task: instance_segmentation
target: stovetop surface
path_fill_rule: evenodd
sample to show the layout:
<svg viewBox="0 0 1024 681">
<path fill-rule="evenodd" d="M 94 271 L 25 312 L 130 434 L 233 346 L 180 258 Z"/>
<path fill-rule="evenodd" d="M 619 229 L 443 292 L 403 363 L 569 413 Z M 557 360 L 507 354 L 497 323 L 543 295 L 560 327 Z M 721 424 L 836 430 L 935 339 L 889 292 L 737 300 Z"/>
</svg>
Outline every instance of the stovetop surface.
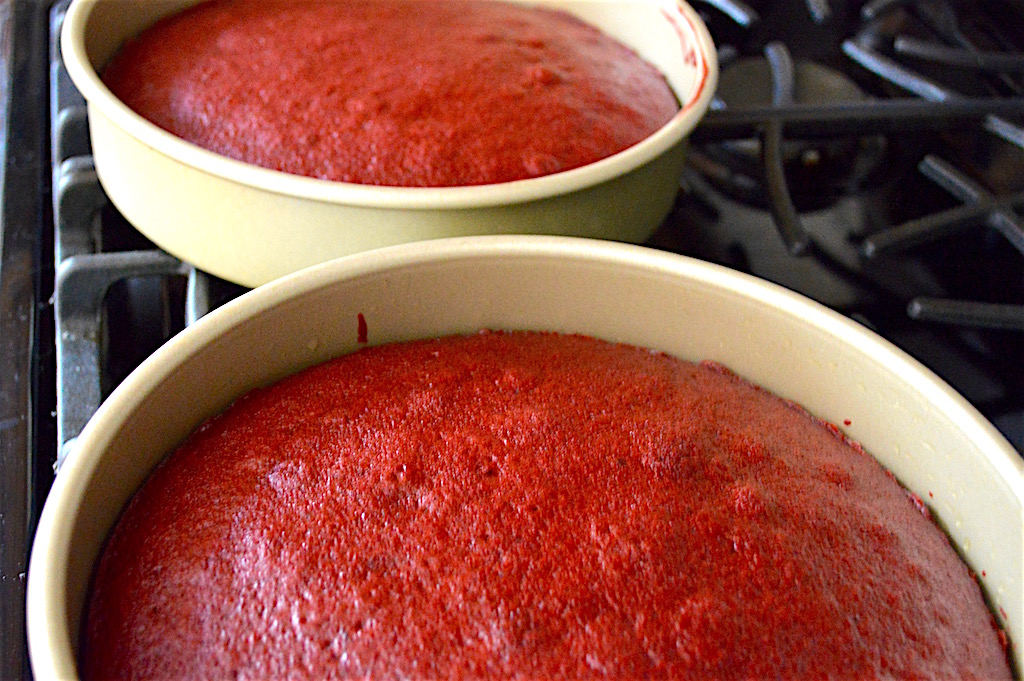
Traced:
<svg viewBox="0 0 1024 681">
<path fill-rule="evenodd" d="M 2 219 L 0 226 L 0 679 L 29 678 L 24 625 L 24 594 L 29 546 L 36 520 L 52 478 L 48 453 L 39 452 L 36 443 L 53 441 L 53 423 L 44 410 L 41 418 L 35 409 L 52 403 L 55 389 L 51 387 L 53 372 L 47 368 L 53 362 L 52 311 L 47 304 L 52 286 L 52 262 L 48 262 L 47 247 L 51 242 L 44 227 L 51 222 L 48 207 L 49 182 L 46 91 L 47 53 L 46 5 L 40 0 L 7 0 L 0 7 L 0 49 L 4 66 L 2 115 L 4 121 Z"/>
</svg>

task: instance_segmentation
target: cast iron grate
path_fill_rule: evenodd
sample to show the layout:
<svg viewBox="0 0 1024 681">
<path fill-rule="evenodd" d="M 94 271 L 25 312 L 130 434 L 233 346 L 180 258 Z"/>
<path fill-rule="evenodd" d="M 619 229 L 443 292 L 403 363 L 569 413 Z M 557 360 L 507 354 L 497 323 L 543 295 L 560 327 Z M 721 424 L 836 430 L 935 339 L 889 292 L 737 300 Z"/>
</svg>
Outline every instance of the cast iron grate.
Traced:
<svg viewBox="0 0 1024 681">
<path fill-rule="evenodd" d="M 693 135 L 695 143 L 714 143 L 747 138 L 759 139 L 767 203 L 782 241 L 792 256 L 811 255 L 830 260 L 829 252 L 816 248 L 791 195 L 784 165 L 784 146 L 789 140 L 881 135 L 949 130 L 971 125 L 1024 152 L 1024 128 L 1014 121 L 1024 112 L 1021 77 L 1024 73 L 1024 57 L 1010 40 L 993 38 L 1001 52 L 979 44 L 978 31 L 964 30 L 954 4 L 941 0 L 876 0 L 861 7 L 861 30 L 840 44 L 847 58 L 908 96 L 803 104 L 794 101 L 796 69 L 786 44 L 774 39 L 762 48 L 772 79 L 771 102 L 762 107 L 737 109 L 719 107 L 711 111 Z M 875 230 L 860 244 L 859 255 L 865 261 L 883 259 L 983 224 L 1004 236 L 1009 245 L 1024 254 L 1024 222 L 1019 211 L 1024 201 L 1023 192 L 996 193 L 939 156 L 927 155 L 919 164 L 921 173 L 961 201 L 964 205 Z M 919 295 L 908 300 L 906 309 L 910 319 L 969 327 L 1024 331 L 1024 304 Z M 985 74 L 992 83 L 967 95 L 904 64 L 901 57 Z M 744 3 L 731 0 L 709 0 L 705 2 L 747 30 L 760 22 L 759 12 Z M 829 21 L 828 4 L 808 1 L 808 11 L 816 24 Z M 723 50 L 724 67 L 739 53 L 734 49 Z M 928 38 L 905 34 L 904 30 L 924 30 Z M 1024 285 L 1010 278 L 1008 287 Z M 996 34 L 990 26 L 985 36 Z"/>
<path fill-rule="evenodd" d="M 54 303 L 57 368 L 57 428 L 58 448 L 56 469 L 65 461 L 83 427 L 112 388 L 138 364 L 174 334 L 245 289 L 204 273 L 155 247 L 129 226 L 110 204 L 99 183 L 92 158 L 85 101 L 76 90 L 63 65 L 59 45 L 60 28 L 70 0 L 62 0 L 51 8 L 50 83 L 55 268 Z"/>
</svg>

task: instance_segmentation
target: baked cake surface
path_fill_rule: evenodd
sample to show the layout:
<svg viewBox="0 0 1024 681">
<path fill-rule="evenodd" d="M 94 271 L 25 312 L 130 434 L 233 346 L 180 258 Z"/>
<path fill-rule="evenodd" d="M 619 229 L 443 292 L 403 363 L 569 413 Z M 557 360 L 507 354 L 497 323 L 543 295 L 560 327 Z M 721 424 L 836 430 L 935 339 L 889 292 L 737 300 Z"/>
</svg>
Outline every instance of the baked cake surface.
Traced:
<svg viewBox="0 0 1024 681">
<path fill-rule="evenodd" d="M 107 87 L 129 107 L 169 132 L 222 155 L 285 172 L 338 181 L 395 186 L 443 186 L 487 184 L 536 177 L 588 164 L 634 145 L 671 120 L 679 105 L 661 73 L 624 45 L 565 12 L 510 3 L 453 0 L 211 0 L 158 23 L 123 47 L 101 74 Z"/>
<path fill-rule="evenodd" d="M 569 335 L 495 332 L 363 349 L 253 392 L 203 426 L 157 469 L 124 512 L 98 565 L 83 638 L 82 669 L 86 677 L 309 678 L 1011 678 L 1006 654 L 976 582 L 921 506 L 868 455 L 808 413 L 712 364 L 693 364 L 643 349 Z"/>
</svg>

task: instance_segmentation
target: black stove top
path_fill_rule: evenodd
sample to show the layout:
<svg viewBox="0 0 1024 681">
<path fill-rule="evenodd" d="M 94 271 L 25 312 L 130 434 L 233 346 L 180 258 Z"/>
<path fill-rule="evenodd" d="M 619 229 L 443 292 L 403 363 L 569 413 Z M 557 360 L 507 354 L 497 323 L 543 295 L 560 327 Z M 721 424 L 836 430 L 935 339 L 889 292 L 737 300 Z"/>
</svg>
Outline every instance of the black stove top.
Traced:
<svg viewBox="0 0 1024 681">
<path fill-rule="evenodd" d="M 786 2 L 706 0 L 693 3 L 708 23 L 720 52 L 721 82 L 715 105 L 694 133 L 675 210 L 647 245 L 709 260 L 768 279 L 813 298 L 874 329 L 934 370 L 982 411 L 1024 455 L 1024 13 L 1019 2 L 935 0 L 790 0 Z M 0 0 L 0 48 L 5 59 L 3 198 L 0 240 L 0 556 L 0 679 L 29 677 L 24 637 L 24 578 L 33 529 L 59 460 L 102 398 L 147 355 L 195 318 L 244 291 L 156 250 L 109 206 L 92 170 L 85 110 L 62 70 L 53 37 L 67 0 Z"/>
</svg>

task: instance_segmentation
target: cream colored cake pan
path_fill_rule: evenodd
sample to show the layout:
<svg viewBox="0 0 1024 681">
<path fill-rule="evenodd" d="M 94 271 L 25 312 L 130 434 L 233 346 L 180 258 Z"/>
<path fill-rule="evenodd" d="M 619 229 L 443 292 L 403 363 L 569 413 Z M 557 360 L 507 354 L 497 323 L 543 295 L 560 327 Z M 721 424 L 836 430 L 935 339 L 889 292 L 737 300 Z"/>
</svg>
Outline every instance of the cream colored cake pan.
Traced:
<svg viewBox="0 0 1024 681">
<path fill-rule="evenodd" d="M 713 359 L 836 424 L 873 454 L 927 504 L 979 578 L 997 618 L 1013 640 L 1017 674 L 1024 677 L 1018 641 L 1024 640 L 1022 557 L 1024 550 L 1024 463 L 1008 442 L 964 399 L 917 362 L 875 334 L 824 307 L 774 285 L 708 263 L 638 247 L 592 240 L 526 236 L 469 238 L 424 242 L 359 254 L 314 267 L 252 291 L 212 313 L 170 341 L 125 380 L 85 428 L 75 450 L 58 475 L 43 512 L 32 553 L 28 583 L 28 631 L 33 670 L 40 679 L 74 677 L 79 624 L 92 565 L 119 511 L 157 462 L 206 419 L 249 390 L 360 346 L 360 315 L 370 344 L 492 329 L 527 329 L 575 332 L 661 350 L 690 360 Z"/>
<path fill-rule="evenodd" d="M 63 56 L 70 76 L 87 101 L 91 137 L 97 175 L 110 200 L 135 227 L 162 248 L 208 272 L 253 287 L 306 266 L 367 249 L 418 240 L 452 236 L 512 233 L 564 234 L 636 242 L 646 239 L 671 210 L 683 165 L 684 140 L 708 107 L 717 81 L 716 51 L 705 26 L 690 6 L 678 0 L 527 0 L 538 5 L 565 9 L 630 46 L 664 73 L 683 107 L 671 121 L 642 142 L 600 162 L 550 176 L 483 186 L 440 188 L 379 187 L 311 179 L 252 166 L 207 151 L 167 133 L 128 109 L 101 83 L 98 73 L 123 42 L 163 16 L 178 11 L 196 0 L 74 0 L 66 15 L 61 38 Z"/>
</svg>

